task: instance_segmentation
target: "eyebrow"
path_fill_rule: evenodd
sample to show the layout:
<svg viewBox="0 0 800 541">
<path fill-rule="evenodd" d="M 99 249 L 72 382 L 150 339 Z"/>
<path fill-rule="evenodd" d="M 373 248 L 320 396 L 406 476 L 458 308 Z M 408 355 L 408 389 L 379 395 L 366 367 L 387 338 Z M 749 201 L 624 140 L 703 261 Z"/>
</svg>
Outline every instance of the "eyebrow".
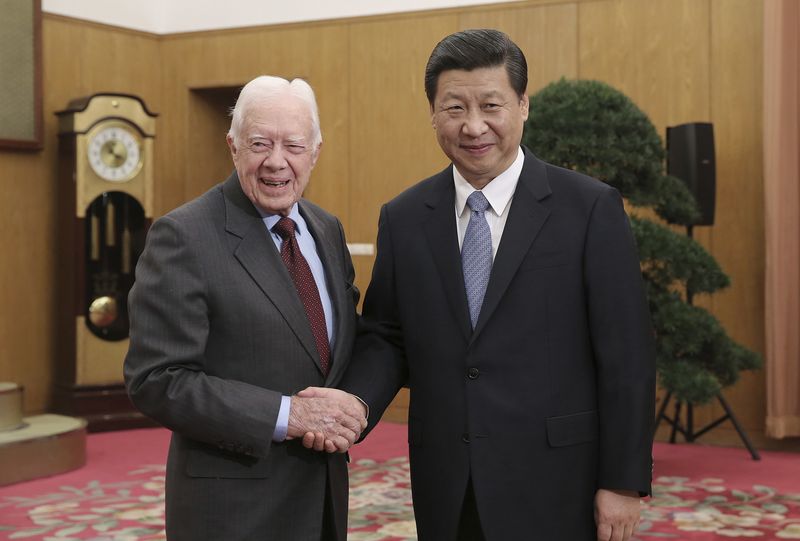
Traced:
<svg viewBox="0 0 800 541">
<path fill-rule="evenodd" d="M 273 138 L 266 136 L 258 134 L 251 134 L 247 136 L 246 140 L 251 143 L 257 141 L 263 141 L 272 142 Z M 301 135 L 299 136 L 291 136 L 283 139 L 284 142 L 289 143 L 304 143 L 307 141 L 307 137 Z"/>
<path fill-rule="evenodd" d="M 498 97 L 502 97 L 502 93 L 497 90 L 490 90 L 479 95 L 480 99 L 494 98 Z M 453 99 L 463 99 L 463 94 L 448 91 L 442 96 L 442 100 Z"/>
</svg>

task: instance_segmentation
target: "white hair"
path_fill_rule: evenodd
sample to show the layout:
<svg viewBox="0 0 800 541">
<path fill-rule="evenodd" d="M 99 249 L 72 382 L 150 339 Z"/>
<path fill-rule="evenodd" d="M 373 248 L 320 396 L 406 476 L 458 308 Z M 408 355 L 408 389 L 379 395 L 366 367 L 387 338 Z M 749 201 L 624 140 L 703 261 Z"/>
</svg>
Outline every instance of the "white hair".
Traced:
<svg viewBox="0 0 800 541">
<path fill-rule="evenodd" d="M 318 108 L 313 89 L 305 80 L 298 78 L 289 81 L 281 77 L 262 75 L 248 82 L 242 89 L 231 113 L 232 120 L 228 135 L 235 140 L 237 139 L 247 110 L 250 106 L 259 101 L 272 98 L 286 93 L 299 98 L 308 105 L 312 126 L 312 143 L 314 148 L 322 142 Z"/>
</svg>

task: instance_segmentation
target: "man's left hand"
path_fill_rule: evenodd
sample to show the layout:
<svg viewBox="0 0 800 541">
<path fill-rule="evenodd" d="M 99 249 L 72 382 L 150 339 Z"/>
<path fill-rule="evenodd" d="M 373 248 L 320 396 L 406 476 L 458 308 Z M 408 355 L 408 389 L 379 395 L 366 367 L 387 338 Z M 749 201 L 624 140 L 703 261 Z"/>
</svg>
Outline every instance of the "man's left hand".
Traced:
<svg viewBox="0 0 800 541">
<path fill-rule="evenodd" d="M 638 493 L 633 491 L 598 489 L 595 498 L 595 519 L 597 527 L 597 541 L 628 541 L 636 530 L 639 524 L 641 502 Z"/>
</svg>

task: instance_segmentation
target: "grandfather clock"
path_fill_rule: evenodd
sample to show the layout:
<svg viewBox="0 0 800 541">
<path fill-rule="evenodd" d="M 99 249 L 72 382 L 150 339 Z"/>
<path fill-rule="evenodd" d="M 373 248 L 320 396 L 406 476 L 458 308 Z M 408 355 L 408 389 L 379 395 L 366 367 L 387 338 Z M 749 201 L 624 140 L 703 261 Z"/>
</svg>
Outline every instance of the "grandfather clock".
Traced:
<svg viewBox="0 0 800 541">
<path fill-rule="evenodd" d="M 59 303 L 58 332 L 54 404 L 57 411 L 87 419 L 91 431 L 112 430 L 153 424 L 134 409 L 125 392 L 122 368 L 128 345 L 128 322 L 127 297 L 134 280 L 135 265 L 143 249 L 146 232 L 153 215 L 153 147 L 156 114 L 150 112 L 139 97 L 121 94 L 97 94 L 71 101 L 65 110 L 57 112 L 59 120 L 59 228 L 54 239 L 58 252 L 57 278 Z"/>
</svg>

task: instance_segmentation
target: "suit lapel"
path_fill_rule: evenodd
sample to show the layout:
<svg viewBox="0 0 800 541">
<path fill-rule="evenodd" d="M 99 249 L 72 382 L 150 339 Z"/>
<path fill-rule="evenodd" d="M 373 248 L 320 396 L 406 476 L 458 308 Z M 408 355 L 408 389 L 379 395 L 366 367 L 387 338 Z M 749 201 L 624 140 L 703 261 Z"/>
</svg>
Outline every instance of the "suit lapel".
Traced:
<svg viewBox="0 0 800 541">
<path fill-rule="evenodd" d="M 300 211 L 308 226 L 315 240 L 316 248 L 326 274 L 327 287 L 334 313 L 334 331 L 336 338 L 331 356 L 331 369 L 325 381 L 335 381 L 340 371 L 343 371 L 346 364 L 343 358 L 346 345 L 343 335 L 347 305 L 344 285 L 346 280 L 342 273 L 343 265 L 335 249 L 336 245 L 312 207 L 306 204 L 301 200 L 299 204 Z M 318 356 L 314 355 L 314 359 L 321 371 Z"/>
<path fill-rule="evenodd" d="M 537 235 L 549 216 L 550 211 L 540 201 L 551 194 L 547 179 L 545 165 L 525 148 L 525 160 L 509 211 L 509 214 L 491 272 L 490 278 L 472 340 L 475 340 L 496 308 Z"/>
<path fill-rule="evenodd" d="M 238 178 L 235 172 L 225 182 L 223 187 L 226 209 L 226 231 L 241 239 L 234 251 L 234 256 L 241 264 L 283 317 L 313 361 L 319 366 L 319 360 L 313 335 L 309 326 L 306 314 L 287 269 L 280 258 L 279 253 L 269 235 L 261 217 L 250 201 L 241 190 Z"/>
<path fill-rule="evenodd" d="M 469 340 L 472 332 L 462 270 L 461 257 L 459 253 L 454 201 L 455 193 L 451 166 L 437 176 L 433 182 L 433 188 L 425 203 L 431 210 L 431 215 L 424 225 L 426 235 L 431 253 L 439 272 L 445 294 L 465 339 Z"/>
</svg>

